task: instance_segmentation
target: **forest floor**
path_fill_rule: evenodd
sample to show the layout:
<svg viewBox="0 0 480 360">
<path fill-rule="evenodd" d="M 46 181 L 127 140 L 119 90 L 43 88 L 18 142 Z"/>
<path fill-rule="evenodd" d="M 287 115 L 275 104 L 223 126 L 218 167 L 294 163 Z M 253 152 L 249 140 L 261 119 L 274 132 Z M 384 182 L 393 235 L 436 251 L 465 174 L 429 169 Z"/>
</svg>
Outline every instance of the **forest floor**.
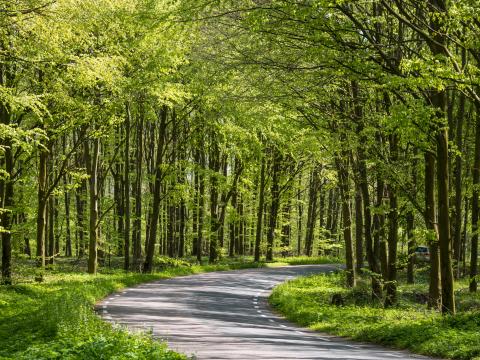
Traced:
<svg viewBox="0 0 480 360">
<path fill-rule="evenodd" d="M 184 356 L 171 351 L 163 344 L 156 341 L 148 334 L 130 334 L 125 329 L 103 322 L 94 312 L 95 303 L 109 294 L 129 286 L 159 279 L 205 272 L 293 264 L 331 263 L 336 261 L 331 258 L 308 258 L 300 257 L 284 258 L 271 263 L 255 263 L 248 257 L 224 260 L 214 265 L 200 265 L 184 260 L 174 260 L 162 257 L 156 259 L 157 267 L 156 272 L 152 274 L 126 273 L 120 269 L 122 260 L 118 258 L 108 259 L 96 276 L 85 274 L 86 265 L 85 260 L 58 259 L 58 263 L 42 271 L 31 269 L 30 261 L 16 261 L 14 283 L 8 286 L 0 286 L 0 359 L 175 359 L 184 359 Z"/>
<path fill-rule="evenodd" d="M 324 274 L 294 279 L 276 287 L 269 300 L 273 307 L 287 317 L 287 319 L 314 330 L 350 338 L 409 350 L 421 354 L 454 359 L 469 359 L 480 360 L 480 294 L 472 294 L 468 292 L 468 285 L 466 281 L 458 281 L 456 285 L 457 316 L 443 316 L 439 313 L 427 309 L 425 302 L 428 298 L 428 274 L 426 269 L 419 269 L 416 274 L 416 284 L 408 285 L 401 279 L 398 291 L 398 305 L 388 309 L 383 308 L 380 302 L 372 303 L 367 277 L 360 279 L 355 289 L 348 289 L 344 287 L 345 282 L 344 273 Z M 331 305 L 333 294 L 341 294 L 344 301 L 343 306 Z"/>
</svg>

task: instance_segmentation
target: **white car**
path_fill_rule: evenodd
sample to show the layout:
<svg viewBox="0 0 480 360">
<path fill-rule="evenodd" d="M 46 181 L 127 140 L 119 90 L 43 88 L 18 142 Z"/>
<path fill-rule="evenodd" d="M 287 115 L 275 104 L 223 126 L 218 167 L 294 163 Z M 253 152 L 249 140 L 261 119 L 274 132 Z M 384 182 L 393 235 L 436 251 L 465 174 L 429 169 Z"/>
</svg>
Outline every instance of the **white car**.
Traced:
<svg viewBox="0 0 480 360">
<path fill-rule="evenodd" d="M 415 250 L 415 260 L 418 261 L 429 262 L 430 260 L 430 252 L 428 247 L 426 246 L 418 246 Z"/>
</svg>

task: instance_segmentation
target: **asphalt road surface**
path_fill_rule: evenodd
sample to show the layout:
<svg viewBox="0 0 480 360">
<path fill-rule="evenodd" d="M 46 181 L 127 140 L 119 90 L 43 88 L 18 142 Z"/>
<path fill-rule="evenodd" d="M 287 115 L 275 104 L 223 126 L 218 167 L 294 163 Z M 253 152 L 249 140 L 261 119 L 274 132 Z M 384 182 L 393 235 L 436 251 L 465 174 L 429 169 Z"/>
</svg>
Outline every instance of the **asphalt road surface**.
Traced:
<svg viewBox="0 0 480 360">
<path fill-rule="evenodd" d="M 295 326 L 270 311 L 267 300 L 273 286 L 294 277 L 335 270 L 335 265 L 307 265 L 275 268 L 267 268 L 208 273 L 152 282 L 140 285 L 110 296 L 99 304 L 99 311 L 105 320 L 125 325 L 132 330 L 151 330 L 154 336 L 167 342 L 170 348 L 198 359 L 270 359 L 274 360 L 287 359 L 360 359 L 368 360 L 407 359 L 428 359 L 407 352 L 388 349 L 379 346 L 357 343 L 314 332 Z"/>
</svg>

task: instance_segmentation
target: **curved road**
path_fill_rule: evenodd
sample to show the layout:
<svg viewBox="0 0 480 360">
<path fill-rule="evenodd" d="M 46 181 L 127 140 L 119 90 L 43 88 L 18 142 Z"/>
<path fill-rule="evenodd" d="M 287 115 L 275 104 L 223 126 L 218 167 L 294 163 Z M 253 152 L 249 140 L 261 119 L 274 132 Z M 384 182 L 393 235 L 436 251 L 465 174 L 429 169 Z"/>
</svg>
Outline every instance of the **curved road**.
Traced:
<svg viewBox="0 0 480 360">
<path fill-rule="evenodd" d="M 284 320 L 269 310 L 267 299 L 272 287 L 290 278 L 309 274 L 336 270 L 336 265 L 309 265 L 275 268 L 264 268 L 202 274 L 157 281 L 140 285 L 110 296 L 98 305 L 103 318 L 126 326 L 131 329 L 151 330 L 155 336 L 167 342 L 171 348 L 191 356 L 195 359 L 270 359 L 274 360 L 287 359 L 356 359 L 373 360 L 404 359 L 427 359 L 402 351 L 390 350 L 382 347 L 352 342 L 300 328 Z"/>
</svg>

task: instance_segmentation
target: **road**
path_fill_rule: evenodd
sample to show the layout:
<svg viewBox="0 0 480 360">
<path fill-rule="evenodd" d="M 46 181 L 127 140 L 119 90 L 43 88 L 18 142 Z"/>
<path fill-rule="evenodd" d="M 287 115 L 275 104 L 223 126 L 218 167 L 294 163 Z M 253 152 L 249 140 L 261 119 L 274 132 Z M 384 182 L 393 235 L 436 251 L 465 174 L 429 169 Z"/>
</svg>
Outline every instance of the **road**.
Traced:
<svg viewBox="0 0 480 360">
<path fill-rule="evenodd" d="M 335 265 L 307 265 L 275 268 L 267 268 L 208 273 L 157 281 L 143 284 L 110 296 L 99 304 L 99 310 L 105 320 L 125 325 L 130 329 L 151 330 L 154 336 L 167 342 L 172 349 L 191 356 L 195 359 L 270 359 L 274 360 L 287 359 L 354 359 L 371 360 L 404 359 L 428 359 L 407 352 L 388 349 L 378 346 L 353 342 L 314 332 L 293 325 L 270 311 L 267 300 L 273 286 L 291 278 L 304 275 L 335 270 Z"/>
</svg>

